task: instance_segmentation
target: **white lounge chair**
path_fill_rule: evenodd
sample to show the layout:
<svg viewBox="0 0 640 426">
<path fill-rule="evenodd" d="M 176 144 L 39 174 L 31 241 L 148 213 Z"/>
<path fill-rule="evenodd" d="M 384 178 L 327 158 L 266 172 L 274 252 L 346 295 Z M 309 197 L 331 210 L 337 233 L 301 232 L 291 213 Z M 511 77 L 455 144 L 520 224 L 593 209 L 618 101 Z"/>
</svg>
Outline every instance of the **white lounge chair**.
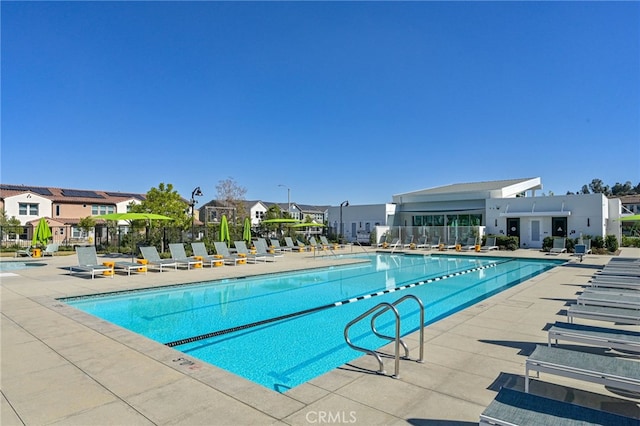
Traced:
<svg viewBox="0 0 640 426">
<path fill-rule="evenodd" d="M 160 258 L 159 254 L 155 246 L 151 246 L 145 247 L 140 247 L 141 254 L 147 261 L 146 267 L 157 269 L 161 272 L 168 267 L 173 267 L 174 270 L 177 270 L 179 264 L 173 259 L 164 259 Z"/>
<path fill-rule="evenodd" d="M 567 310 L 567 316 L 570 323 L 574 323 L 574 318 L 579 318 L 602 321 L 617 322 L 624 324 L 640 324 L 640 311 L 635 309 L 616 308 L 590 305 L 580 305 L 577 304 L 569 306 Z"/>
<path fill-rule="evenodd" d="M 556 237 L 554 238 L 553 239 L 553 245 L 550 251 L 550 253 L 555 254 L 565 253 L 567 251 L 566 246 L 566 238 L 562 237 Z"/>
<path fill-rule="evenodd" d="M 546 345 L 537 345 L 536 349 L 527 359 L 525 363 L 525 392 L 529 392 L 530 371 L 535 371 L 538 377 L 540 372 L 548 373 L 570 378 L 599 384 L 636 393 L 640 392 L 640 369 L 637 361 L 609 356 L 545 346 Z"/>
<path fill-rule="evenodd" d="M 631 293 L 622 294 L 613 292 L 584 292 L 576 298 L 579 305 L 586 305 L 603 306 L 630 309 L 640 309 L 640 294 L 635 295 Z"/>
<path fill-rule="evenodd" d="M 469 237 L 464 245 L 462 245 L 461 249 L 464 250 L 475 250 L 476 242 L 476 238 L 474 237 Z"/>
<path fill-rule="evenodd" d="M 279 240 L 277 239 L 270 239 L 271 245 L 275 250 L 275 251 L 290 252 L 294 249 L 293 248 L 288 246 L 283 246 L 281 245 Z"/>
<path fill-rule="evenodd" d="M 481 246 L 481 251 L 499 250 L 499 246 L 496 245 L 496 240 L 498 239 L 494 236 L 487 236 L 486 239 L 485 245 Z"/>
<path fill-rule="evenodd" d="M 122 271 L 126 272 L 130 276 L 132 271 L 135 272 L 142 272 L 147 273 L 147 269 L 144 264 L 139 263 L 135 262 L 121 261 L 114 261 L 114 271 Z"/>
<path fill-rule="evenodd" d="M 598 346 L 608 348 L 618 349 L 640 353 L 640 332 L 587 325 L 571 323 L 557 322 L 548 330 L 548 346 L 552 345 L 553 340 L 557 346 L 559 340 L 568 341 Z"/>
<path fill-rule="evenodd" d="M 234 241 L 234 245 L 237 251 L 238 255 L 245 258 L 247 262 L 251 261 L 252 263 L 256 263 L 261 260 L 265 262 L 268 260 L 265 255 L 252 254 L 247 247 L 245 241 Z"/>
<path fill-rule="evenodd" d="M 417 249 L 423 248 L 424 249 L 429 248 L 429 246 L 427 236 L 422 236 L 418 238 L 418 240 L 416 246 Z"/>
<path fill-rule="evenodd" d="M 436 236 L 432 238 L 429 248 L 434 249 L 438 249 L 440 245 L 441 239 L 439 236 Z"/>
<path fill-rule="evenodd" d="M 204 261 L 187 256 L 184 247 L 182 243 L 170 243 L 169 247 L 172 258 L 179 266 L 185 266 L 190 270 L 192 266 L 195 268 L 201 268 Z"/>
<path fill-rule="evenodd" d="M 507 388 L 501 388 L 495 398 L 480 415 L 479 425 L 561 425 L 598 425 L 637 426 L 637 419 L 566 402 Z"/>
<path fill-rule="evenodd" d="M 26 249 L 21 249 L 16 251 L 14 255 L 15 258 L 24 256 L 28 257 L 32 257 L 31 247 L 27 247 Z"/>
<path fill-rule="evenodd" d="M 262 240 L 259 239 L 253 242 L 256 250 L 256 256 L 265 256 L 265 261 L 270 261 L 275 262 L 278 257 L 283 257 L 282 252 L 278 253 L 269 253 L 267 244 Z"/>
<path fill-rule="evenodd" d="M 297 239 L 295 244 L 292 238 L 290 237 L 285 237 L 285 242 L 287 247 L 292 249 L 292 251 L 299 252 L 303 252 L 307 250 L 306 246 L 298 241 Z"/>
<path fill-rule="evenodd" d="M 401 244 L 401 248 L 404 249 L 409 249 L 413 243 L 414 237 L 413 235 L 409 235 L 405 237 L 404 243 Z"/>
<path fill-rule="evenodd" d="M 239 264 L 246 263 L 246 258 L 238 255 L 230 253 L 230 252 L 225 242 L 214 242 L 214 246 L 217 254 L 222 256 L 222 258 L 225 264 L 235 265 Z"/>
<path fill-rule="evenodd" d="M 52 258 L 57 251 L 58 253 L 59 246 L 60 245 L 56 244 L 51 243 L 53 244 L 48 244 L 42 252 L 42 255 L 43 257 L 48 256 L 52 256 Z"/>
<path fill-rule="evenodd" d="M 93 280 L 95 277 L 96 273 L 102 273 L 103 275 L 107 275 L 113 278 L 114 269 L 110 266 L 106 266 L 98 262 L 96 250 L 94 246 L 80 246 L 75 248 L 78 259 L 78 265 L 69 267 L 70 275 L 74 273 L 84 274 L 90 274 Z"/>
</svg>

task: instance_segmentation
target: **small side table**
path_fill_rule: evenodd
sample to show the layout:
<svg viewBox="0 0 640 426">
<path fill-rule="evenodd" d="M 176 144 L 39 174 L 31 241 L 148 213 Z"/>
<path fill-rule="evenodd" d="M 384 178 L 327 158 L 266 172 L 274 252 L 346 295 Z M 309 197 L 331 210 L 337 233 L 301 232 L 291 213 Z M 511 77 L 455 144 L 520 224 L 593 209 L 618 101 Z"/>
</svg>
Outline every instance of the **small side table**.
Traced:
<svg viewBox="0 0 640 426">
<path fill-rule="evenodd" d="M 137 263 L 144 265 L 138 268 L 138 272 L 147 272 L 147 268 L 148 260 L 146 259 L 137 259 Z"/>
<path fill-rule="evenodd" d="M 110 268 L 111 269 L 107 271 L 103 271 L 103 275 L 108 276 L 113 276 L 114 274 L 115 261 L 106 261 L 102 263 L 104 264 L 103 265 Z"/>
</svg>

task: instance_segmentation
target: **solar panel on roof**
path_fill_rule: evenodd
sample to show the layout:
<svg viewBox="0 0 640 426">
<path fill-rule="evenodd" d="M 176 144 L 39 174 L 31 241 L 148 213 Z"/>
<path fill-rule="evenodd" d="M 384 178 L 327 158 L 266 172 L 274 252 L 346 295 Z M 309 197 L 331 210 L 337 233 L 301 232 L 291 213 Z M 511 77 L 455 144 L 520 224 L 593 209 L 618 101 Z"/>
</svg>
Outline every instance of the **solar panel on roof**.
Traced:
<svg viewBox="0 0 640 426">
<path fill-rule="evenodd" d="M 48 188 L 35 187 L 31 187 L 23 186 L 11 185 L 1 184 L 0 189 L 11 191 L 28 191 L 42 195 L 53 195 Z"/>
<path fill-rule="evenodd" d="M 93 191 L 80 190 L 64 189 L 63 188 L 62 193 L 62 194 L 67 197 L 91 198 L 105 198 L 101 195 L 100 195 Z"/>
<path fill-rule="evenodd" d="M 111 192 L 105 192 L 108 196 L 115 197 L 134 198 L 139 199 L 143 199 L 142 195 L 133 193 L 112 192 Z"/>
</svg>

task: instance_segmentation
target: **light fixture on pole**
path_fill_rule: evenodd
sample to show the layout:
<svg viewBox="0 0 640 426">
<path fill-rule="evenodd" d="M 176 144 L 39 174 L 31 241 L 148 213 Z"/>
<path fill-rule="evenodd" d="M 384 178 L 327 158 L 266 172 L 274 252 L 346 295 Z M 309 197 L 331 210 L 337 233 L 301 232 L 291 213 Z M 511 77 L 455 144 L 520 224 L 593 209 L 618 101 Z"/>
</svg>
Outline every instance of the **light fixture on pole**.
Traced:
<svg viewBox="0 0 640 426">
<path fill-rule="evenodd" d="M 291 214 L 290 213 L 291 206 L 290 197 L 290 188 L 285 185 L 281 184 L 279 184 L 278 187 L 283 187 L 287 188 L 287 196 L 288 206 L 287 213 Z"/>
<path fill-rule="evenodd" d="M 190 203 L 191 211 L 192 230 L 191 237 L 192 241 L 196 240 L 195 239 L 195 204 L 198 202 L 195 200 L 195 196 L 203 196 L 203 194 L 199 186 L 192 191 Z"/>
<path fill-rule="evenodd" d="M 340 228 L 339 239 L 340 243 L 342 243 L 343 229 L 342 211 L 343 207 L 345 207 L 349 206 L 349 203 L 347 199 L 340 204 Z"/>
</svg>

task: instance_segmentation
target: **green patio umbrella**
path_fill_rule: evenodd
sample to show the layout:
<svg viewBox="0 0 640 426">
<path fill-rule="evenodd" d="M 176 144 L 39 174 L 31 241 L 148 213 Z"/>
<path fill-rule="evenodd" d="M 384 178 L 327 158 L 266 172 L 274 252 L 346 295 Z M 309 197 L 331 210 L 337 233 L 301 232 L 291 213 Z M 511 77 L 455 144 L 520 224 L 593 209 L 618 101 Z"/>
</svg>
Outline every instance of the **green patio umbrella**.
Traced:
<svg viewBox="0 0 640 426">
<path fill-rule="evenodd" d="M 173 220 L 173 218 L 166 216 L 158 214 L 152 213 L 143 213 L 128 212 L 124 213 L 112 213 L 101 215 L 96 215 L 91 217 L 95 219 L 111 220 L 115 221 L 124 220 L 128 221 L 131 224 L 132 221 L 139 220 Z M 132 236 L 131 240 L 132 242 L 132 261 L 133 263 L 136 251 L 135 240 Z"/>
<path fill-rule="evenodd" d="M 304 222 L 302 223 L 296 223 L 289 226 L 292 227 L 297 228 L 310 227 L 324 227 L 328 226 L 322 223 L 308 222 Z"/>
<path fill-rule="evenodd" d="M 635 214 L 637 215 L 626 216 L 626 217 L 624 216 L 617 219 L 615 220 L 622 221 L 640 221 L 640 214 Z"/>
<path fill-rule="evenodd" d="M 251 223 L 249 218 L 247 217 L 244 222 L 243 239 L 243 240 L 247 242 L 247 244 L 250 244 L 252 236 L 251 233 Z"/>
<path fill-rule="evenodd" d="M 273 218 L 275 219 L 270 219 L 262 220 L 261 223 L 270 224 L 293 223 L 297 223 L 301 221 L 297 219 L 287 218 Z"/>
<path fill-rule="evenodd" d="M 226 215 L 222 215 L 221 221 L 220 224 L 220 235 L 219 237 L 221 242 L 226 242 L 227 246 L 231 245 L 230 244 L 230 236 L 228 223 Z"/>
<path fill-rule="evenodd" d="M 44 217 L 41 217 L 34 231 L 32 242 L 32 246 L 36 247 L 37 246 L 41 246 L 43 247 L 47 245 L 52 236 L 51 230 L 49 226 Z"/>
</svg>

